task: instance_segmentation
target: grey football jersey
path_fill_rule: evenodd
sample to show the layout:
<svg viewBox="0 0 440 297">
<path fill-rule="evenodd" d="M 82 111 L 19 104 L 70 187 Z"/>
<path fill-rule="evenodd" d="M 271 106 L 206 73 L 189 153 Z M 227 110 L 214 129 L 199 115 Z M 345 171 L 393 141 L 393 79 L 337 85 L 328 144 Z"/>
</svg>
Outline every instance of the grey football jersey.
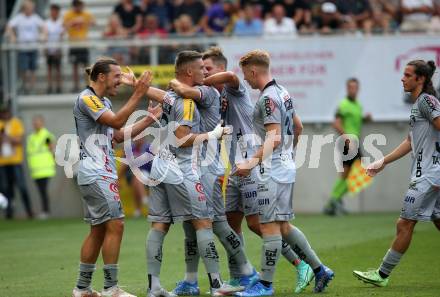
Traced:
<svg viewBox="0 0 440 297">
<path fill-rule="evenodd" d="M 200 133 L 200 116 L 199 111 L 195 103 L 192 99 L 184 99 L 171 90 L 165 94 L 163 101 L 163 111 L 161 119 L 161 125 L 164 126 L 168 125 L 173 122 L 179 125 L 184 125 L 190 127 L 192 133 Z M 181 168 L 183 172 L 188 170 L 187 166 L 191 166 L 192 168 L 196 168 L 196 163 L 198 160 L 197 152 L 194 153 L 194 157 L 192 157 L 193 153 L 193 148 L 198 152 L 198 148 L 193 146 L 187 147 L 177 147 L 173 145 L 169 145 L 165 148 L 170 151 L 175 157 L 177 162 Z"/>
<path fill-rule="evenodd" d="M 223 88 L 221 95 L 222 115 L 227 126 L 232 124 L 233 132 L 231 144 L 231 148 L 229 152 L 229 160 L 231 164 L 241 163 L 246 159 L 252 157 L 255 151 L 255 141 L 253 135 L 252 114 L 254 105 L 252 104 L 248 90 L 240 78 L 238 90 L 228 85 Z"/>
<path fill-rule="evenodd" d="M 426 178 L 432 183 L 436 185 L 440 185 L 440 132 L 436 130 L 432 123 L 434 119 L 440 116 L 440 104 L 437 98 L 436 98 L 423 92 L 417 99 L 412 108 L 410 119 L 410 134 L 413 160 L 411 172 L 411 177 L 412 181 Z"/>
<path fill-rule="evenodd" d="M 201 94 L 201 99 L 197 103 L 200 115 L 200 128 L 201 132 L 207 132 L 211 131 L 219 124 L 221 119 L 220 110 L 220 94 L 216 88 L 209 86 L 197 86 Z M 201 152 L 202 156 L 200 166 L 208 166 L 209 171 L 217 175 L 221 175 L 224 174 L 224 168 L 220 164 L 219 160 L 220 156 L 220 142 L 215 143 L 211 139 L 210 143 L 209 152 L 208 154 L 208 145 L 205 141 Z"/>
<path fill-rule="evenodd" d="M 73 110 L 77 133 L 80 143 L 80 161 L 78 171 L 78 185 L 92 184 L 99 176 L 104 176 L 117 179 L 117 174 L 115 164 L 114 151 L 112 146 L 113 128 L 96 122 L 102 114 L 108 110 L 111 110 L 112 106 L 110 100 L 106 98 L 99 98 L 95 93 L 92 88 L 88 87 L 79 94 L 76 100 Z"/>
<path fill-rule="evenodd" d="M 265 124 L 280 124 L 281 128 L 281 144 L 272 152 L 271 164 L 269 158 L 264 161 L 263 166 L 259 169 L 281 183 L 291 183 L 295 181 L 295 166 L 293 158 L 293 123 L 292 119 L 295 114 L 293 104 L 293 100 L 285 89 L 273 80 L 264 87 L 254 109 L 253 115 L 254 123 L 254 130 L 257 136 L 261 138 L 261 146 L 263 143 L 266 135 Z"/>
</svg>

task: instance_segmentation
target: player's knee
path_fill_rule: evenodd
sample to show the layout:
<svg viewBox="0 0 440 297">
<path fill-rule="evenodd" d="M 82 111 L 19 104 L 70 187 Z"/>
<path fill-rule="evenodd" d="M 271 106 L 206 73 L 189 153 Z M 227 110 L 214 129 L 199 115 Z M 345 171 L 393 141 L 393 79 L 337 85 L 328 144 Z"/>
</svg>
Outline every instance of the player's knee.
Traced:
<svg viewBox="0 0 440 297">
<path fill-rule="evenodd" d="M 170 226 L 170 224 L 168 223 L 161 223 L 153 222 L 151 226 L 151 228 L 164 233 L 167 234 L 169 230 Z"/>
<path fill-rule="evenodd" d="M 280 224 L 280 228 L 282 236 L 285 236 L 289 234 L 292 227 L 289 223 L 290 222 L 283 222 Z"/>
<path fill-rule="evenodd" d="M 405 234 L 412 233 L 417 221 L 410 220 L 399 218 L 397 222 L 396 228 L 397 230 L 397 234 Z"/>
<path fill-rule="evenodd" d="M 208 219 L 202 219 L 198 220 L 192 220 L 191 222 L 193 225 L 195 229 L 195 230 L 208 229 L 212 228 L 212 222 Z"/>
<path fill-rule="evenodd" d="M 124 230 L 124 220 L 120 219 L 116 220 L 113 220 L 111 223 L 111 231 L 118 234 L 122 234 Z"/>
</svg>

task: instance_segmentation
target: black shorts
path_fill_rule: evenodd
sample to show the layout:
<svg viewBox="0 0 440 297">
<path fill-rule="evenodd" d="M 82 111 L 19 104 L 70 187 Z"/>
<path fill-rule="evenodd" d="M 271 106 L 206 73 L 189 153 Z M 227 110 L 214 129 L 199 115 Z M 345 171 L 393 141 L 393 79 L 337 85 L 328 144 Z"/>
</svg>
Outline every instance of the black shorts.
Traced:
<svg viewBox="0 0 440 297">
<path fill-rule="evenodd" d="M 46 56 L 47 60 L 47 64 L 48 66 L 52 66 L 59 67 L 61 64 L 61 54 L 59 53 L 55 53 L 53 54 L 47 54 Z"/>
<path fill-rule="evenodd" d="M 69 52 L 69 58 L 71 63 L 74 64 L 81 64 L 85 65 L 89 64 L 89 50 L 86 48 L 71 48 Z"/>
<path fill-rule="evenodd" d="M 343 160 L 343 165 L 346 166 L 351 166 L 356 160 L 361 158 L 361 153 L 359 147 L 357 153 L 352 159 L 344 161 Z M 345 146 L 344 144 L 343 156 L 346 156 L 348 154 L 349 150 L 349 146 L 346 144 Z"/>
</svg>

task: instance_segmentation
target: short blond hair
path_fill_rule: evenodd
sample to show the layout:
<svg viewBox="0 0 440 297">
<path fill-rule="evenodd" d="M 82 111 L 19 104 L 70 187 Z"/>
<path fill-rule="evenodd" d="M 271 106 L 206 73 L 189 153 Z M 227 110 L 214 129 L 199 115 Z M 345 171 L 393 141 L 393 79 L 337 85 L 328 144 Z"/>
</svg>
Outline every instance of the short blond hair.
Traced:
<svg viewBox="0 0 440 297">
<path fill-rule="evenodd" d="M 253 50 L 241 57 L 239 63 L 240 67 L 242 67 L 250 65 L 262 66 L 266 68 L 269 68 L 270 62 L 270 56 L 268 52 L 263 50 Z"/>
</svg>

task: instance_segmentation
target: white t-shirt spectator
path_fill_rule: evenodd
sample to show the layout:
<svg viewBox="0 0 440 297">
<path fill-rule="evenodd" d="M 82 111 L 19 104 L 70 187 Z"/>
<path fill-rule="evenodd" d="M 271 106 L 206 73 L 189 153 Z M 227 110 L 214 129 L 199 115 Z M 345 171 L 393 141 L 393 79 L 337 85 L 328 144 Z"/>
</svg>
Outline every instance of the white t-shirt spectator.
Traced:
<svg viewBox="0 0 440 297">
<path fill-rule="evenodd" d="M 62 40 L 62 36 L 64 31 L 63 23 L 61 18 L 56 19 L 58 20 L 47 19 L 45 23 L 46 25 L 48 37 L 48 42 L 58 42 Z M 56 52 L 60 49 L 56 49 L 48 48 L 47 52 L 50 54 L 54 54 Z"/>
<path fill-rule="evenodd" d="M 264 34 L 267 35 L 296 35 L 297 31 L 295 23 L 292 18 L 284 17 L 281 22 L 282 23 L 277 23 L 275 19 L 271 18 L 267 19 L 264 23 Z"/>
<path fill-rule="evenodd" d="M 29 16 L 20 13 L 14 17 L 10 21 L 8 25 L 16 31 L 17 41 L 21 43 L 28 42 L 37 42 L 39 38 L 40 29 L 44 26 L 44 22 L 37 14 L 33 14 Z"/>
<path fill-rule="evenodd" d="M 433 7 L 433 1 L 431 0 L 403 0 L 402 2 L 402 6 L 406 8 L 412 9 L 424 6 Z M 411 13 L 413 14 L 408 14 L 404 16 L 404 21 L 425 21 L 429 22 L 431 18 L 431 14 L 421 13 Z"/>
</svg>

